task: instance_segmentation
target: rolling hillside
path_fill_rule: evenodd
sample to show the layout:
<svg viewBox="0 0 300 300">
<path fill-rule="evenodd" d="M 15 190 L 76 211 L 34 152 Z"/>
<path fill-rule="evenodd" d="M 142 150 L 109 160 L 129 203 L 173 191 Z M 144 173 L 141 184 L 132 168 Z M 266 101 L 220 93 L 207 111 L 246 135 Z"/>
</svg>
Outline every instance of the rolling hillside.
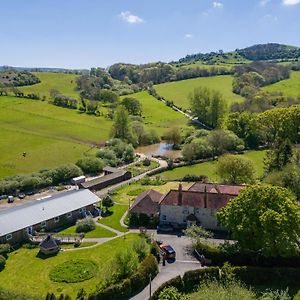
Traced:
<svg viewBox="0 0 300 300">
<path fill-rule="evenodd" d="M 146 92 L 138 92 L 140 93 L 131 94 L 130 97 L 134 97 L 140 101 L 142 105 L 143 113 L 142 113 L 146 129 L 147 128 L 152 128 L 156 130 L 159 135 L 163 135 L 166 130 L 171 127 L 176 126 L 182 129 L 186 128 L 188 125 L 188 119 L 183 115 L 166 106 L 164 103 L 158 100 Z"/>
<path fill-rule="evenodd" d="M 59 92 L 63 94 L 71 97 L 78 98 L 78 93 L 76 90 L 76 79 L 79 75 L 60 73 L 33 72 L 33 74 L 37 76 L 41 81 L 40 83 L 30 86 L 23 87 L 20 89 L 26 93 L 35 93 L 41 95 L 39 96 L 44 96 L 49 97 L 49 94 L 52 89 L 58 90 Z"/>
<path fill-rule="evenodd" d="M 298 98 L 300 98 L 300 71 L 292 71 L 291 74 L 290 78 L 286 80 L 283 80 L 274 84 L 264 87 L 263 89 L 270 92 L 282 92 L 284 95 L 293 97 Z"/>
<path fill-rule="evenodd" d="M 85 114 L 80 114 L 74 110 L 57 107 L 46 102 L 10 97 L 0 97 L 0 123 L 1 131 L 0 150 L 1 154 L 0 161 L 0 177 L 4 177 L 12 174 L 36 171 L 45 167 L 51 167 L 70 162 L 74 162 L 79 158 L 96 143 L 102 142 L 108 139 L 112 121 L 102 117 L 89 116 Z M 23 151 L 27 153 L 25 159 L 22 155 Z"/>
<path fill-rule="evenodd" d="M 220 91 L 223 95 L 227 101 L 228 105 L 229 105 L 235 102 L 239 102 L 244 101 L 242 97 L 233 93 L 232 90 L 232 85 L 233 77 L 231 75 L 207 77 L 191 79 L 180 81 L 161 84 L 155 86 L 156 91 L 167 100 L 172 100 L 176 105 L 187 109 L 190 108 L 189 100 L 188 98 L 190 93 L 192 93 L 194 89 L 201 86 L 206 87 Z"/>
</svg>

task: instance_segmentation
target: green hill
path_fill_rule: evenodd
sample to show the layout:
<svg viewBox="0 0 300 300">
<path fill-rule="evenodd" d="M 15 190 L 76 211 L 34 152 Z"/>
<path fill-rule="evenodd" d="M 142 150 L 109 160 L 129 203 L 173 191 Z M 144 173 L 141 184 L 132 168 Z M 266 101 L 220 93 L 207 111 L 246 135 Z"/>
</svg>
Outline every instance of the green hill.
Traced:
<svg viewBox="0 0 300 300">
<path fill-rule="evenodd" d="M 60 93 L 71 97 L 78 98 L 79 94 L 76 90 L 76 79 L 80 75 L 60 73 L 40 72 L 34 72 L 33 74 L 38 77 L 41 81 L 40 83 L 30 86 L 22 87 L 21 90 L 26 93 L 35 93 L 41 95 L 39 96 L 44 96 L 49 97 L 49 94 L 52 89 L 58 90 Z"/>
<path fill-rule="evenodd" d="M 227 101 L 229 105 L 235 102 L 239 102 L 244 101 L 242 97 L 233 93 L 232 88 L 233 77 L 229 75 L 224 76 L 204 77 L 200 78 L 190 79 L 186 80 L 155 85 L 155 88 L 159 95 L 163 96 L 166 100 L 172 100 L 177 106 L 182 107 L 187 109 L 190 108 L 189 100 L 188 98 L 190 93 L 192 93 L 195 88 L 203 86 L 220 91 L 223 95 Z"/>
<path fill-rule="evenodd" d="M 0 125 L 1 129 L 0 150 L 1 155 L 0 160 L 0 177 L 4 177 L 10 175 L 20 173 L 33 172 L 45 167 L 52 167 L 69 162 L 74 162 L 84 154 L 93 144 L 102 142 L 108 139 L 112 121 L 102 117 L 98 117 L 81 114 L 74 110 L 57 107 L 46 102 L 12 97 L 0 97 Z M 27 153 L 25 159 L 22 155 L 23 151 Z"/>
<path fill-rule="evenodd" d="M 300 98 L 300 71 L 292 71 L 291 74 L 290 78 L 265 87 L 263 89 L 270 92 L 282 92 L 285 96 L 289 96 L 297 98 Z"/>
</svg>

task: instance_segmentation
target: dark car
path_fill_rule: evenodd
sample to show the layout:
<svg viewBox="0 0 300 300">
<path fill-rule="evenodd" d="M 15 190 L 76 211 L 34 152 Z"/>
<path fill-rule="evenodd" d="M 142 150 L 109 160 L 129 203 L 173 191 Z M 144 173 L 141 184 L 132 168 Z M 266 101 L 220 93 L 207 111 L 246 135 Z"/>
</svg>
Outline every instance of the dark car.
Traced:
<svg viewBox="0 0 300 300">
<path fill-rule="evenodd" d="M 19 199 L 23 199 L 27 196 L 23 193 L 19 193 L 21 194 L 18 194 Z"/>
<path fill-rule="evenodd" d="M 170 225 L 166 224 L 161 224 L 157 226 L 157 232 L 173 232 L 174 228 Z"/>
<path fill-rule="evenodd" d="M 160 244 L 159 246 L 161 250 L 163 255 L 165 255 L 165 257 L 167 260 L 170 259 L 175 259 L 176 255 L 176 253 L 174 249 L 169 245 L 167 244 Z"/>
</svg>

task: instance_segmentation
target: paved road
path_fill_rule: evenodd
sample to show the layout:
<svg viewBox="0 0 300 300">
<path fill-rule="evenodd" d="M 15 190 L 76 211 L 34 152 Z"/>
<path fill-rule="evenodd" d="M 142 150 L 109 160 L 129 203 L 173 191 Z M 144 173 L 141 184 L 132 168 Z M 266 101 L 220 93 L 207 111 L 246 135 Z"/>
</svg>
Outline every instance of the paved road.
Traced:
<svg viewBox="0 0 300 300">
<path fill-rule="evenodd" d="M 173 263 L 166 263 L 166 266 L 162 266 L 161 263 L 159 267 L 160 271 L 157 276 L 153 279 L 151 283 L 151 287 L 152 293 L 162 284 L 170 279 L 180 275 L 182 276 L 186 271 L 201 268 L 200 263 L 192 256 L 191 251 L 191 242 L 187 237 L 183 236 L 172 235 L 158 234 L 153 230 L 153 236 L 155 239 L 163 241 L 163 242 L 171 245 L 175 249 L 176 253 L 176 261 Z M 145 300 L 149 298 L 150 292 L 150 286 L 148 285 L 142 292 L 131 298 L 131 300 Z"/>
</svg>

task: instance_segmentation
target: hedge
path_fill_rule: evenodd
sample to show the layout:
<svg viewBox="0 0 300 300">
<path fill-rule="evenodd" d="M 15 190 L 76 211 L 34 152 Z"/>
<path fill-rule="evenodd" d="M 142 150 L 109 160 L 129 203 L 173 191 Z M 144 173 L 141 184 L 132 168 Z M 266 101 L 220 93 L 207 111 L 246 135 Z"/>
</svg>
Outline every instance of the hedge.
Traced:
<svg viewBox="0 0 300 300">
<path fill-rule="evenodd" d="M 7 257 L 7 255 L 10 251 L 10 245 L 8 244 L 0 244 L 0 255 L 5 256 L 3 257 Z"/>
<path fill-rule="evenodd" d="M 0 255 L 0 272 L 3 268 L 4 269 L 6 262 L 6 260 L 4 256 Z"/>
<path fill-rule="evenodd" d="M 228 253 L 220 250 L 219 248 L 204 244 L 198 244 L 197 251 L 202 254 L 207 258 L 211 260 L 211 265 L 216 266 L 222 266 L 226 262 L 228 262 L 234 266 L 246 266 L 269 267 L 300 267 L 300 255 L 292 257 L 266 257 L 259 255 L 251 253 L 242 253 L 238 252 Z"/>
<path fill-rule="evenodd" d="M 251 267 L 234 267 L 233 270 L 236 277 L 246 284 L 253 285 L 269 285 L 289 286 L 299 287 L 300 268 L 273 268 Z M 220 269 L 217 267 L 209 267 L 185 272 L 182 278 L 178 276 L 166 282 L 159 287 L 153 294 L 150 300 L 157 300 L 161 291 L 165 288 L 170 287 L 175 287 L 181 292 L 190 292 L 197 288 L 201 282 L 206 279 L 220 279 L 221 275 Z"/>
<path fill-rule="evenodd" d="M 149 281 L 149 275 L 152 279 L 157 275 L 158 271 L 158 266 L 156 258 L 150 253 L 141 264 L 135 273 L 128 278 L 122 281 L 121 283 L 115 284 L 103 290 L 97 292 L 93 294 L 89 295 L 88 300 L 116 300 L 127 299 L 141 291 L 144 287 L 148 285 Z"/>
</svg>

